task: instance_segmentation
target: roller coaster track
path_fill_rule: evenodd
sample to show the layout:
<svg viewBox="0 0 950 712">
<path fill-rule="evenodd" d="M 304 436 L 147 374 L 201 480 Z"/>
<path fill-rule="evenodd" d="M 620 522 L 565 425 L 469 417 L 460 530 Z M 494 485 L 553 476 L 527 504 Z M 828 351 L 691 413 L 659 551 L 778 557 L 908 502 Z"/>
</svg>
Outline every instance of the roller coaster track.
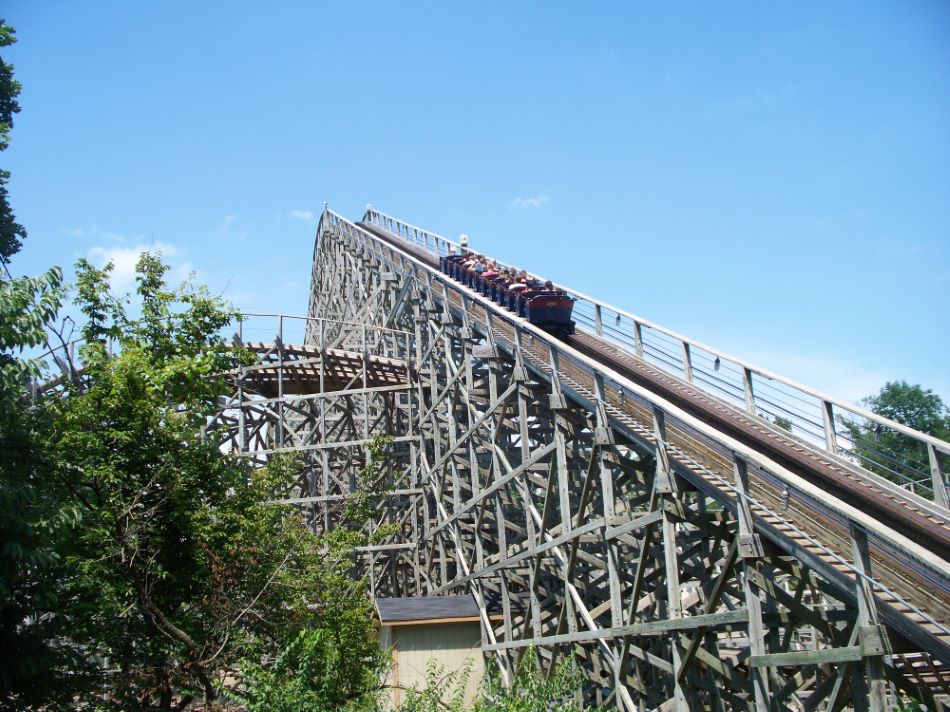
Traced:
<svg viewBox="0 0 950 712">
<path fill-rule="evenodd" d="M 318 227 L 305 349 L 319 370 L 320 354 L 344 354 L 367 373 L 366 328 L 401 334 L 372 356 L 394 373 L 405 364 L 405 378 L 388 386 L 388 401 L 354 376 L 335 393 L 300 394 L 291 415 L 273 405 L 284 366 L 268 370 L 269 391 L 249 400 L 253 378 L 241 380 L 229 412 L 240 412 L 242 434 L 253 420 L 281 423 L 279 428 L 256 427 L 257 434 L 280 433 L 296 451 L 313 453 L 295 496 L 327 527 L 333 523 L 320 504 L 345 496 L 360 460 L 353 448 L 375 435 L 394 436 L 386 482 L 392 491 L 378 520 L 400 530 L 364 556 L 377 595 L 412 595 L 472 592 L 481 610 L 484 649 L 507 677 L 526 646 L 535 645 L 547 667 L 572 653 L 585 673 L 582 698 L 623 709 L 882 710 L 910 698 L 937 710 L 950 691 L 950 518 L 946 506 L 943 459 L 950 446 L 804 387 L 580 294 L 579 333 L 562 340 L 536 328 L 438 272 L 438 259 L 456 244 L 369 208 L 358 225 L 326 209 Z M 914 437 L 930 458 L 930 481 L 906 478 L 931 500 L 867 470 L 834 425 L 849 418 Z M 815 402 L 819 418 L 794 418 L 791 433 L 765 418 L 764 380 L 778 382 L 782 394 Z M 650 339 L 651 330 L 676 341 L 681 360 L 673 364 Z M 605 314 L 629 320 L 628 339 L 611 334 Z M 229 418 L 221 439 L 248 449 Z M 734 364 L 738 386 L 716 380 Z M 328 322 L 364 325 L 326 332 Z M 279 450 L 262 435 L 261 452 Z"/>
</svg>

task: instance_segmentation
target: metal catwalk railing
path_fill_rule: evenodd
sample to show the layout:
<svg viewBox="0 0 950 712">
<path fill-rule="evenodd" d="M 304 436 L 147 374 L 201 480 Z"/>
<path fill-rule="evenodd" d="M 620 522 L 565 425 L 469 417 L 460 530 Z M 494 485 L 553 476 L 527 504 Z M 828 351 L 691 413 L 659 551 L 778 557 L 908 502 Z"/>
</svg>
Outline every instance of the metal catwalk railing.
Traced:
<svg viewBox="0 0 950 712">
<path fill-rule="evenodd" d="M 610 342 L 704 391 L 782 427 L 829 454 L 875 470 L 898 482 L 907 489 L 933 500 L 945 510 L 948 506 L 947 460 L 950 456 L 950 444 L 831 395 L 824 393 L 680 334 L 625 310 L 608 304 L 565 285 L 557 286 L 575 299 L 574 317 L 579 328 Z M 458 243 L 367 206 L 362 222 L 380 228 L 411 245 L 437 256 L 459 253 L 462 248 Z M 874 445 L 887 432 L 898 434 L 916 444 L 918 455 L 914 461 L 901 461 L 888 452 L 876 449 Z"/>
</svg>

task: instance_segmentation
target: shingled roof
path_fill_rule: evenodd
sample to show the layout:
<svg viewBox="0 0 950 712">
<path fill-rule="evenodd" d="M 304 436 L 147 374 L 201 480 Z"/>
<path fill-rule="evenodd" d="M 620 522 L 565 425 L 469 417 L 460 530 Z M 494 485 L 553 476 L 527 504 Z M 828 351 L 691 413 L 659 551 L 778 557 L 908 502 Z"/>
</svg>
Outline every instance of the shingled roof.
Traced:
<svg viewBox="0 0 950 712">
<path fill-rule="evenodd" d="M 429 622 L 478 620 L 479 610 L 474 599 L 469 593 L 465 595 L 395 598 L 375 598 L 375 604 L 382 625 L 392 625 Z"/>
</svg>

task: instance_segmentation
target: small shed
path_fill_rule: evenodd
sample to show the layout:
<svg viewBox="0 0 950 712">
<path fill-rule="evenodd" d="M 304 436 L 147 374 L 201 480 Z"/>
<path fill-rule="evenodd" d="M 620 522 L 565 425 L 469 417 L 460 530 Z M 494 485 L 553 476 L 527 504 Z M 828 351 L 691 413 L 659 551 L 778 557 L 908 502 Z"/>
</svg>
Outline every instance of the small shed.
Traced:
<svg viewBox="0 0 950 712">
<path fill-rule="evenodd" d="M 395 598 L 376 598 L 375 603 L 380 622 L 379 639 L 383 648 L 391 651 L 392 665 L 384 684 L 391 686 L 391 709 L 398 709 L 408 689 L 425 687 L 427 666 L 430 660 L 436 660 L 446 673 L 461 670 L 468 661 L 470 667 L 465 696 L 467 704 L 477 696 L 484 673 L 484 667 L 479 610 L 472 595 L 446 596 Z"/>
</svg>

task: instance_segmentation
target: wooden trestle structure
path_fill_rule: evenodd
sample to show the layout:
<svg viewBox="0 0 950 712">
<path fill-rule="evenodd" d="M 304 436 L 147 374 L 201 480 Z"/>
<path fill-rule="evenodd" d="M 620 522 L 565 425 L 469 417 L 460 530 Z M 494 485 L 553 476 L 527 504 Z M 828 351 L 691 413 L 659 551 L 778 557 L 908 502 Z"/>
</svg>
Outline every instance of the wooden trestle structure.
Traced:
<svg viewBox="0 0 950 712">
<path fill-rule="evenodd" d="M 881 710 L 913 698 L 937 710 L 950 691 L 950 598 L 945 547 L 950 519 L 944 509 L 913 495 L 895 493 L 868 473 L 727 404 L 709 401 L 737 430 L 711 428 L 701 416 L 631 378 L 638 356 L 603 344 L 610 361 L 533 328 L 434 271 L 430 256 L 444 248 L 400 244 L 405 226 L 358 226 L 327 210 L 318 227 L 306 339 L 303 345 L 255 344 L 262 363 L 234 373 L 234 388 L 208 432 L 259 464 L 280 451 L 300 452 L 304 466 L 292 499 L 313 511 L 316 526 L 333 526 L 332 506 L 354 488 L 372 437 L 392 437 L 384 473 L 387 496 L 377 523 L 398 524 L 398 534 L 364 552 L 364 565 L 377 596 L 445 595 L 471 592 L 479 606 L 484 650 L 507 677 L 527 646 L 535 646 L 545 667 L 573 654 L 586 674 L 579 698 L 628 710 Z M 812 468 L 884 494 L 900 526 L 873 514 L 859 498 L 848 499 L 822 487 Z M 802 455 L 800 466 L 773 455 L 780 446 Z M 690 384 L 666 376 L 680 392 L 690 396 Z"/>
</svg>

